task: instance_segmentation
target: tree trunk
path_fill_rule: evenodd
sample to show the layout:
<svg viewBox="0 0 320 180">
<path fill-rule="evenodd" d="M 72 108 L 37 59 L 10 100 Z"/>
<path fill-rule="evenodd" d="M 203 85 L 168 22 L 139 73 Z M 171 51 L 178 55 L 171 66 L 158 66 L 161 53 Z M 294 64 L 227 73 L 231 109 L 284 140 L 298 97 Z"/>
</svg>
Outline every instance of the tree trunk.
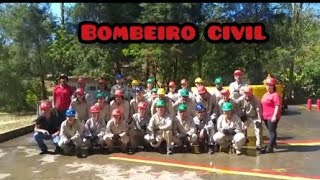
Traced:
<svg viewBox="0 0 320 180">
<path fill-rule="evenodd" d="M 177 69 L 178 65 L 179 58 L 177 57 L 175 58 L 174 69 L 173 80 L 176 80 L 177 75 L 178 71 L 178 67 Z"/>
<path fill-rule="evenodd" d="M 45 83 L 45 79 L 43 75 L 40 76 L 41 85 L 42 89 L 41 87 L 42 91 L 42 98 L 43 100 L 47 99 L 47 95 Z"/>
<path fill-rule="evenodd" d="M 64 3 L 61 3 L 61 24 L 64 25 Z"/>
<path fill-rule="evenodd" d="M 145 81 L 143 82 L 146 82 L 149 77 L 150 73 L 150 64 L 149 60 L 147 60 L 146 65 L 145 77 Z"/>
</svg>

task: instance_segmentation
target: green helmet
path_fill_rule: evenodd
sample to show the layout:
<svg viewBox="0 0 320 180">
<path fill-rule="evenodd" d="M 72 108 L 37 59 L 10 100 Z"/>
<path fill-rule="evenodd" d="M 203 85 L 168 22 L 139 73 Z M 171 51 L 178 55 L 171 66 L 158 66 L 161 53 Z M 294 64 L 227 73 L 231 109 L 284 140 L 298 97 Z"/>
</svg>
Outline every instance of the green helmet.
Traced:
<svg viewBox="0 0 320 180">
<path fill-rule="evenodd" d="M 153 93 L 157 93 L 158 89 L 159 88 L 154 88 L 150 91 Z"/>
<path fill-rule="evenodd" d="M 232 108 L 232 103 L 228 102 L 225 102 L 222 106 L 222 110 L 225 111 L 231 111 L 233 107 Z"/>
<path fill-rule="evenodd" d="M 222 79 L 223 78 L 219 77 L 215 79 L 214 83 L 217 84 L 222 84 Z"/>
<path fill-rule="evenodd" d="M 152 78 L 148 78 L 147 83 L 150 84 L 154 83 L 154 79 Z"/>
<path fill-rule="evenodd" d="M 165 107 L 166 105 L 165 101 L 161 99 L 156 102 L 156 107 Z"/>
<path fill-rule="evenodd" d="M 187 109 L 187 105 L 183 103 L 181 103 L 178 107 L 178 111 L 186 111 Z"/>
<path fill-rule="evenodd" d="M 189 94 L 188 90 L 184 89 L 183 88 L 180 92 L 180 96 L 189 96 Z"/>
<path fill-rule="evenodd" d="M 98 92 L 96 95 L 96 99 L 100 98 L 101 97 L 105 98 L 106 97 L 106 93 L 102 91 Z"/>
</svg>

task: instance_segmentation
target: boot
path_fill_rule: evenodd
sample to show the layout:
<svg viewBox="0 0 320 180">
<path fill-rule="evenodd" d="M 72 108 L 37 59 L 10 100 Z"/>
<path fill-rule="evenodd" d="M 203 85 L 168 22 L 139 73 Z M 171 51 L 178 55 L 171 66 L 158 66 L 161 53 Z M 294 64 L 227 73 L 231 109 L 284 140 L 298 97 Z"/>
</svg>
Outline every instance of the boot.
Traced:
<svg viewBox="0 0 320 180">
<path fill-rule="evenodd" d="M 136 152 L 136 148 L 130 147 L 128 150 L 128 154 L 134 154 Z"/>
<path fill-rule="evenodd" d="M 220 148 L 220 145 L 219 144 L 215 144 L 214 148 L 215 152 L 219 152 Z"/>
<path fill-rule="evenodd" d="M 208 153 L 209 155 L 214 154 L 214 146 L 213 145 L 209 145 L 209 146 L 208 150 L 209 148 Z"/>
<path fill-rule="evenodd" d="M 62 154 L 63 152 L 62 148 L 58 146 L 57 145 L 54 151 L 54 154 Z"/>
<path fill-rule="evenodd" d="M 76 150 L 76 156 L 79 158 L 85 158 L 86 156 L 86 151 L 85 153 L 86 149 L 82 149 L 78 148 Z"/>
<path fill-rule="evenodd" d="M 265 152 L 268 153 L 273 153 L 274 152 L 273 149 L 274 148 L 272 148 L 268 146 L 269 147 L 267 147 Z"/>
<path fill-rule="evenodd" d="M 167 147 L 167 155 L 169 155 L 173 154 L 172 147 Z"/>
</svg>

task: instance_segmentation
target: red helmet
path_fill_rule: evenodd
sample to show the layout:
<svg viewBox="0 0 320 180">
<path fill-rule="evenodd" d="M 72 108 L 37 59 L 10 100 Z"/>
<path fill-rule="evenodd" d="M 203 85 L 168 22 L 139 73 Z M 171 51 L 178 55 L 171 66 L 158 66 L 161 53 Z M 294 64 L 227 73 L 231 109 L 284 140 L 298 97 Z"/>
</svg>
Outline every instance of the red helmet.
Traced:
<svg viewBox="0 0 320 180">
<path fill-rule="evenodd" d="M 47 110 L 51 109 L 52 106 L 51 103 L 47 102 L 42 102 L 40 105 L 40 109 L 43 111 L 47 111 Z"/>
<path fill-rule="evenodd" d="M 170 81 L 169 83 L 169 87 L 175 87 L 176 85 L 174 81 Z"/>
<path fill-rule="evenodd" d="M 225 96 L 229 96 L 230 94 L 229 90 L 225 89 L 224 88 L 221 92 L 222 95 Z"/>
<path fill-rule="evenodd" d="M 235 76 L 239 76 L 242 75 L 242 71 L 241 70 L 238 70 L 234 71 L 233 75 Z"/>
<path fill-rule="evenodd" d="M 244 93 L 248 93 L 253 94 L 253 88 L 250 86 L 245 86 L 244 89 Z"/>
<path fill-rule="evenodd" d="M 112 112 L 112 116 L 121 115 L 121 110 L 117 108 L 118 109 L 114 109 Z"/>
<path fill-rule="evenodd" d="M 106 84 L 106 80 L 102 79 L 100 79 L 99 78 L 98 83 L 102 84 Z"/>
<path fill-rule="evenodd" d="M 138 105 L 138 109 L 146 109 L 147 107 L 147 103 L 143 102 L 140 102 Z"/>
<path fill-rule="evenodd" d="M 205 86 L 202 86 L 202 85 L 198 87 L 198 92 L 199 94 L 203 94 L 207 92 L 207 88 L 206 90 Z"/>
<path fill-rule="evenodd" d="M 76 90 L 76 94 L 83 95 L 84 93 L 84 89 L 82 88 L 77 88 Z"/>
<path fill-rule="evenodd" d="M 79 85 L 81 83 L 85 84 L 86 82 L 84 78 L 82 77 L 81 76 L 78 80 Z"/>
<path fill-rule="evenodd" d="M 99 113 L 100 112 L 100 108 L 98 106 L 94 105 L 90 107 L 90 112 L 93 113 Z"/>
<path fill-rule="evenodd" d="M 267 77 L 266 84 L 275 85 L 276 85 L 277 81 L 275 78 L 268 78 Z"/>
<path fill-rule="evenodd" d="M 116 90 L 114 95 L 117 96 L 124 96 L 123 91 L 119 89 L 117 90 Z"/>
</svg>

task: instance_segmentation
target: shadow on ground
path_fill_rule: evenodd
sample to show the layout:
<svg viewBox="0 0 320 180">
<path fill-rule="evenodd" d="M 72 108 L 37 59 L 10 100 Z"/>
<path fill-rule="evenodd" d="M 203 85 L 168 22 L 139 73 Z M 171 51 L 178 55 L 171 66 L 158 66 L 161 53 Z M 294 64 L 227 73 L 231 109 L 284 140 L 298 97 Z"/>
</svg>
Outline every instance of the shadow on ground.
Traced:
<svg viewBox="0 0 320 180">
<path fill-rule="evenodd" d="M 313 152 L 318 151 L 320 150 L 320 146 L 301 146 L 285 145 L 281 145 L 277 151 L 277 153 L 294 152 Z"/>
<path fill-rule="evenodd" d="M 291 110 L 287 110 L 283 112 L 282 116 L 287 116 L 300 115 L 301 113 L 302 112 Z"/>
</svg>

